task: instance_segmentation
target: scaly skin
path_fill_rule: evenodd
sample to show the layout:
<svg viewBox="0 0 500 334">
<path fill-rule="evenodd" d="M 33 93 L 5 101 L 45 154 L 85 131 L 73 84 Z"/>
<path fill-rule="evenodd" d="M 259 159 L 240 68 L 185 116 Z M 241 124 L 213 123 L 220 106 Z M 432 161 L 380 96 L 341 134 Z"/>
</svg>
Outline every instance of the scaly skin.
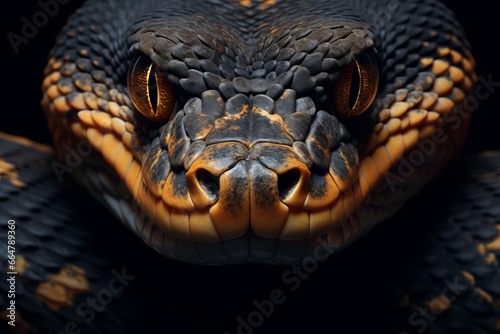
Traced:
<svg viewBox="0 0 500 334">
<path fill-rule="evenodd" d="M 438 1 L 419 1 L 393 6 L 386 1 L 321 1 L 312 6 L 302 1 L 200 1 L 184 2 L 88 1 L 72 18 L 59 37 L 46 68 L 42 103 L 59 157 L 64 161 L 69 146 L 75 150 L 89 142 L 92 152 L 82 158 L 73 175 L 145 242 L 166 256 L 188 262 L 220 264 L 257 262 L 262 263 L 293 263 L 313 254 L 318 245 L 337 251 L 392 214 L 455 157 L 466 136 L 469 120 L 466 102 L 475 85 L 474 62 L 460 28 L 451 15 Z M 365 90 L 378 86 L 374 101 L 358 112 L 349 97 L 350 80 L 343 80 L 351 65 L 363 72 L 359 79 L 360 95 L 371 95 Z M 147 77 L 140 77 L 143 64 L 153 64 L 158 90 L 156 96 L 148 96 Z M 151 117 L 141 114 L 151 101 L 158 115 Z M 338 110 L 347 104 L 352 110 Z M 369 65 L 361 67 L 362 59 Z"/>
</svg>

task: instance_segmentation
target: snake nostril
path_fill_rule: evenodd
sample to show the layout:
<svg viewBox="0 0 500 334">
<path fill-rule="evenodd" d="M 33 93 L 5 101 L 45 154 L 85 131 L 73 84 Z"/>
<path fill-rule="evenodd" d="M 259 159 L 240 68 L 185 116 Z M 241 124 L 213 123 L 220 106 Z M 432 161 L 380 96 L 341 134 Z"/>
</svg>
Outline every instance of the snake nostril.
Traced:
<svg viewBox="0 0 500 334">
<path fill-rule="evenodd" d="M 293 193 L 293 191 L 298 184 L 301 178 L 301 174 L 299 169 L 294 168 L 278 176 L 278 189 L 280 198 L 283 200 L 285 199 Z"/>
<path fill-rule="evenodd" d="M 219 196 L 220 186 L 219 181 L 219 177 L 215 176 L 206 170 L 202 169 L 196 171 L 196 177 L 200 186 L 209 197 L 212 200 Z"/>
</svg>

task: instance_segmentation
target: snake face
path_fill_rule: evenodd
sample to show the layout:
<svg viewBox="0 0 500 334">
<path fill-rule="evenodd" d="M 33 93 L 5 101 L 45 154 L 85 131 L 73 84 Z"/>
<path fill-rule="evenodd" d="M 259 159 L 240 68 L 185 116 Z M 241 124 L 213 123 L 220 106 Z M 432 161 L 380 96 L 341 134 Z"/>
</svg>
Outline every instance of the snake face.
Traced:
<svg viewBox="0 0 500 334">
<path fill-rule="evenodd" d="M 147 6 L 127 1 L 123 3 L 89 1 L 68 25 L 50 59 L 43 87 L 43 104 L 60 156 L 64 159 L 67 149 L 88 141 L 94 151 L 75 169 L 74 176 L 152 247 L 170 257 L 194 263 L 295 262 L 314 254 L 317 247 L 327 247 L 329 253 L 340 249 L 397 210 L 451 159 L 462 144 L 468 124 L 459 107 L 475 83 L 474 64 L 465 44 L 456 34 L 458 27 L 450 16 L 431 24 L 421 18 L 432 15 L 433 1 L 398 6 L 398 15 L 389 14 L 383 23 L 370 16 L 386 8 L 385 0 L 363 3 L 325 1 L 313 6 L 293 1 L 196 2 L 187 9 L 182 3 L 153 1 Z M 111 23 L 90 14 L 98 8 L 111 17 L 116 12 L 119 18 Z"/>
</svg>

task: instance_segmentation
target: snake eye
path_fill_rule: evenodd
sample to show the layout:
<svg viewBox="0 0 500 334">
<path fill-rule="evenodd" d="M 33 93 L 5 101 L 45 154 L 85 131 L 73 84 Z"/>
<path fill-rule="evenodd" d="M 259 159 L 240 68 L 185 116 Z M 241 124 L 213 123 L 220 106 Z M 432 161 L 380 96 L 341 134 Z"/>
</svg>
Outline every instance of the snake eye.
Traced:
<svg viewBox="0 0 500 334">
<path fill-rule="evenodd" d="M 377 93 L 379 78 L 377 62 L 373 53 L 365 51 L 358 55 L 355 60 L 344 69 L 339 76 L 334 86 L 334 100 L 333 105 L 335 110 L 344 118 L 351 118 L 359 115 L 365 112 L 371 105 Z"/>
<path fill-rule="evenodd" d="M 128 75 L 128 88 L 131 99 L 138 111 L 148 119 L 155 122 L 162 122 L 168 119 L 172 112 L 174 103 L 173 90 L 170 84 L 166 78 L 158 69 L 148 57 L 142 54 L 138 54 L 133 60 Z"/>
</svg>

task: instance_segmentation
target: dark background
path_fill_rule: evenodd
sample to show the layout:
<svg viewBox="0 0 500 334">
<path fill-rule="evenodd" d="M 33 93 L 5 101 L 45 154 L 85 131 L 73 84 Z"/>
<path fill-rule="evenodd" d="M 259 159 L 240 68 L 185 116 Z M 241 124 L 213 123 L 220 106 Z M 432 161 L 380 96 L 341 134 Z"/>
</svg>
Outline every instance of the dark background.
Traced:
<svg viewBox="0 0 500 334">
<path fill-rule="evenodd" d="M 39 29 L 38 34 L 25 45 L 20 45 L 20 50 L 16 55 L 6 36 L 9 32 L 20 33 L 22 25 L 22 16 L 30 17 L 41 9 L 36 1 L 18 1 L 9 3 L 9 9 L 3 11 L 3 57 L 2 67 L 3 82 L 8 91 L 4 90 L 3 107 L 0 111 L 0 131 L 15 133 L 45 142 L 49 141 L 47 130 L 44 126 L 44 120 L 40 111 L 39 102 L 41 97 L 40 88 L 42 77 L 42 71 L 46 61 L 48 52 L 53 43 L 55 36 L 67 19 L 68 15 L 81 5 L 82 0 L 72 0 L 67 4 L 61 5 L 57 14 L 51 18 L 46 26 Z M 472 45 L 472 49 L 477 61 L 479 74 L 486 78 L 492 73 L 494 81 L 500 81 L 499 60 L 499 55 L 497 51 L 498 35 L 500 31 L 498 27 L 498 15 L 494 7 L 493 2 L 485 0 L 477 0 L 473 2 L 466 2 L 447 0 L 445 2 L 456 14 L 463 26 Z M 475 149 L 499 147 L 500 133 L 497 129 L 500 119 L 500 114 L 497 110 L 500 94 L 496 94 L 486 101 L 482 101 L 474 123 L 472 141 Z"/>
<path fill-rule="evenodd" d="M 117 250 L 131 261 L 126 265 L 134 273 L 139 272 L 135 285 L 144 296 L 143 303 L 145 308 L 160 325 L 154 327 L 154 332 L 170 333 L 181 327 L 198 329 L 200 333 L 211 329 L 217 329 L 217 333 L 236 333 L 238 316 L 245 317 L 255 309 L 252 302 L 266 299 L 274 288 L 286 289 L 280 277 L 287 268 L 265 268 L 252 266 L 220 268 L 201 268 L 161 259 L 157 255 L 148 253 L 145 247 L 135 244 L 135 238 L 127 235 L 117 235 L 111 231 L 102 231 L 103 239 L 110 235 Z M 309 279 L 301 282 L 303 286 L 295 293 L 289 293 L 285 305 L 277 306 L 274 315 L 265 321 L 265 326 L 255 329 L 255 333 L 274 332 L 309 332 L 313 330 L 331 333 L 344 333 L 339 328 L 338 320 L 330 321 L 333 312 L 339 312 L 339 318 L 362 304 L 373 311 L 379 302 L 370 295 L 377 278 L 386 268 L 383 263 L 377 263 L 379 254 L 397 257 L 399 249 L 371 255 L 356 244 L 345 250 L 332 266 L 324 265 Z M 20 33 L 23 15 L 29 17 L 41 9 L 36 1 L 21 1 L 9 3 L 9 9 L 3 11 L 3 40 L 1 72 L 4 85 L 3 102 L 0 112 L 0 130 L 24 136 L 46 143 L 50 142 L 40 107 L 42 74 L 48 53 L 57 33 L 70 15 L 83 1 L 75 0 L 59 7 L 59 12 L 38 33 L 27 45 L 21 45 L 19 53 L 14 52 L 7 38 L 9 32 Z M 494 81 L 500 81 L 499 58 L 496 44 L 498 40 L 498 18 L 492 1 L 478 0 L 471 2 L 445 1 L 463 24 L 478 64 L 479 75 L 487 79 L 491 74 Z M 494 94 L 488 100 L 482 101 L 476 116 L 466 151 L 475 152 L 485 149 L 500 149 L 500 114 L 498 110 L 499 94 Z M 383 228 L 370 239 L 365 240 L 364 246 L 376 248 L 381 247 L 381 241 L 376 239 L 388 230 Z M 360 287 L 354 292 L 343 288 L 345 283 Z M 362 313 L 354 318 L 361 322 L 365 320 L 367 315 Z M 164 304 L 164 308 L 153 305 L 153 300 Z M 349 257 L 354 255 L 358 262 L 351 264 Z M 406 243 L 400 238 L 397 245 L 401 246 Z M 323 302 L 337 311 L 324 307 Z M 324 299 L 326 287 L 329 296 Z M 165 288 L 158 291 L 152 287 Z M 164 316 L 166 323 L 161 324 Z M 366 270 L 358 269 L 365 266 Z"/>
</svg>

